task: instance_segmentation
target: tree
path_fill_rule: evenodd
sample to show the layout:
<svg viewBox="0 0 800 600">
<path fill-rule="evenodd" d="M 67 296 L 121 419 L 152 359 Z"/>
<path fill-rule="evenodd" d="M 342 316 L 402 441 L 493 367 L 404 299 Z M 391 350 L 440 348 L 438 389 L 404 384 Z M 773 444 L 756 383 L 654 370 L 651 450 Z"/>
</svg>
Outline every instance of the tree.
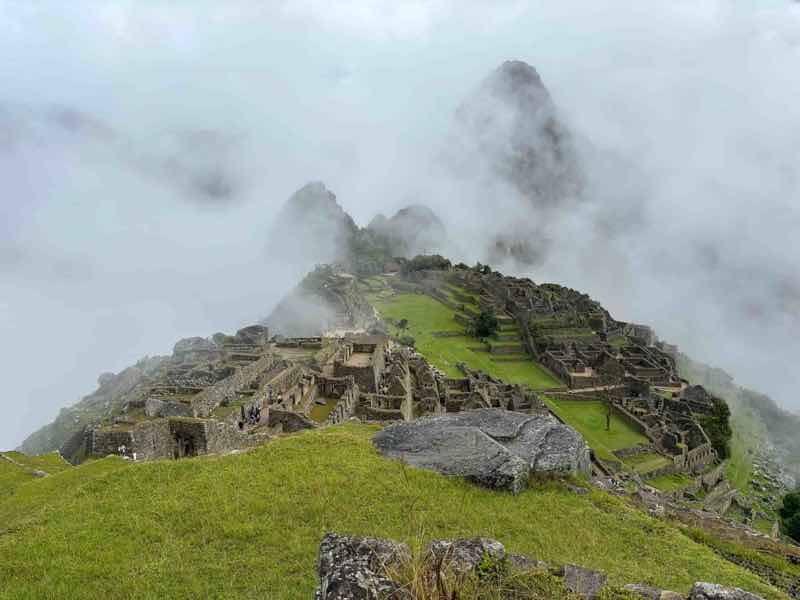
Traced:
<svg viewBox="0 0 800 600">
<path fill-rule="evenodd" d="M 611 424 L 613 397 L 614 392 L 616 387 L 624 384 L 624 377 L 613 371 L 606 371 L 600 375 L 598 383 L 600 388 L 599 395 L 605 404 L 606 412 L 605 418 L 606 422 L 605 431 L 611 431 Z"/>
<path fill-rule="evenodd" d="M 783 499 L 783 504 L 779 512 L 783 526 L 784 532 L 790 537 L 797 541 L 800 541 L 800 490 L 787 494 Z"/>
<path fill-rule="evenodd" d="M 408 320 L 404 318 L 400 319 L 397 323 L 397 327 L 402 330 L 405 330 L 408 326 Z"/>
<path fill-rule="evenodd" d="M 796 541 L 800 542 L 800 513 L 797 513 L 791 517 L 791 518 L 784 522 L 784 529 L 787 535 Z"/>
<path fill-rule="evenodd" d="M 725 401 L 712 395 L 713 408 L 711 413 L 707 415 L 698 415 L 697 419 L 701 426 L 708 436 L 710 441 L 720 460 L 724 460 L 730 456 L 729 442 L 732 436 L 732 430 L 730 424 L 730 410 Z"/>
<path fill-rule="evenodd" d="M 790 518 L 794 515 L 800 512 L 800 490 L 785 494 L 782 507 L 780 510 L 780 515 L 784 518 Z"/>
<path fill-rule="evenodd" d="M 470 328 L 472 335 L 473 335 L 479 338 L 485 338 L 493 335 L 499 330 L 499 323 L 497 318 L 493 311 L 489 310 L 484 310 L 472 320 Z"/>
</svg>

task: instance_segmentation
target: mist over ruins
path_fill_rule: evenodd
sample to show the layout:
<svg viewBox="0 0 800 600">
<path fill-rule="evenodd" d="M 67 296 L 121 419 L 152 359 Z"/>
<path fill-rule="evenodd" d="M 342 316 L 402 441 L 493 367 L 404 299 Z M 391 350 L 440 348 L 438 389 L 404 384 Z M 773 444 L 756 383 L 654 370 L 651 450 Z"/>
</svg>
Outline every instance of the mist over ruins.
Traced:
<svg viewBox="0 0 800 600">
<path fill-rule="evenodd" d="M 24 8 L 1 2 L 0 49 L 21 60 L 0 107 L 0 171 L 8 196 L 0 242 L 6 396 L 1 402 L 0 455 L 0 598 L 315 598 L 319 600 L 593 599 L 746 600 L 800 598 L 800 414 L 797 409 L 800 303 L 797 251 L 800 138 L 800 76 L 800 11 L 794 2 L 760 6 L 708 3 L 620 11 L 616 6 L 485 4 L 347 2 L 335 9 L 309 2 L 255 8 L 252 4 L 122 7 Z"/>
</svg>

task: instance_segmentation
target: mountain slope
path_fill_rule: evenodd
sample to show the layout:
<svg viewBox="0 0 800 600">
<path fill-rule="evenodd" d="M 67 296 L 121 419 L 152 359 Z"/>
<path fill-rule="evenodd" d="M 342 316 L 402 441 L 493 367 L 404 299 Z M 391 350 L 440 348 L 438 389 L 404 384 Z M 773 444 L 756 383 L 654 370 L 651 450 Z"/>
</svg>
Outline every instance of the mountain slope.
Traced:
<svg viewBox="0 0 800 600">
<path fill-rule="evenodd" d="M 280 211 L 268 235 L 267 249 L 270 255 L 309 269 L 320 263 L 330 264 L 335 263 L 358 275 L 369 275 L 383 272 L 384 265 L 397 257 L 410 257 L 421 251 L 441 248 L 446 235 L 443 223 L 428 207 L 414 205 L 401 209 L 390 219 L 378 214 L 366 228 L 360 228 L 337 201 L 336 196 L 321 182 L 311 182 L 293 194 Z"/>
<path fill-rule="evenodd" d="M 58 450 L 74 433 L 95 422 L 99 419 L 120 410 L 130 394 L 143 385 L 166 363 L 169 357 L 145 357 L 132 366 L 125 369 L 118 374 L 108 373 L 101 375 L 98 379 L 98 388 L 73 406 L 62 408 L 54 421 L 29 435 L 19 447 L 22 452 L 32 455 L 41 454 Z"/>
</svg>

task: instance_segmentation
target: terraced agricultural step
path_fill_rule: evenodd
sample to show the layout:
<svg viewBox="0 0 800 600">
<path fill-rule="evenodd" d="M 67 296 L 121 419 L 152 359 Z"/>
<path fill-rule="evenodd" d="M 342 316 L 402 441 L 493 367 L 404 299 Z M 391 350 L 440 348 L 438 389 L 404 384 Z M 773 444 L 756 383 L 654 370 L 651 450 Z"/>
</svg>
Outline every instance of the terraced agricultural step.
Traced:
<svg viewBox="0 0 800 600">
<path fill-rule="evenodd" d="M 503 332 L 497 335 L 497 340 L 501 342 L 506 341 L 519 341 L 519 335 L 514 332 L 507 333 Z"/>
<path fill-rule="evenodd" d="M 532 361 L 531 357 L 524 355 L 498 355 L 491 358 L 492 362 L 499 363 L 527 363 Z"/>
<path fill-rule="evenodd" d="M 519 344 L 490 344 L 490 353 L 495 354 L 519 354 L 524 352 L 524 348 Z"/>
</svg>

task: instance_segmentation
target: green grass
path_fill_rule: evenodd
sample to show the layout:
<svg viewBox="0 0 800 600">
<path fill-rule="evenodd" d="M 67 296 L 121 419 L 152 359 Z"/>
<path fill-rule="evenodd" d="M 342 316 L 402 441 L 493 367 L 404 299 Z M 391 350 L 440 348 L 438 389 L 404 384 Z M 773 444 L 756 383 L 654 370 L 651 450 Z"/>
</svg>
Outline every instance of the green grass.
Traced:
<svg viewBox="0 0 800 600">
<path fill-rule="evenodd" d="M 9 451 L 0 453 L 7 457 L 29 469 L 36 470 L 40 470 L 51 474 L 63 471 L 72 468 L 72 465 L 66 462 L 58 452 L 54 452 L 32 457 L 16 451 Z"/>
<path fill-rule="evenodd" d="M 653 478 L 647 481 L 647 484 L 661 491 L 666 492 L 676 491 L 685 488 L 693 483 L 693 479 L 685 474 L 672 474 Z"/>
<path fill-rule="evenodd" d="M 648 473 L 669 465 L 673 463 L 668 458 L 656 453 L 647 453 L 628 457 L 623 459 L 624 463 L 639 473 Z"/>
<path fill-rule="evenodd" d="M 0 460 L 0 499 L 7 495 L 11 494 L 21 485 L 31 480 L 34 476 L 28 470 L 4 460 Z"/>
<path fill-rule="evenodd" d="M 619 499 L 595 490 L 581 496 L 554 482 L 544 483 L 517 496 L 487 490 L 463 481 L 403 466 L 379 456 L 369 441 L 376 427 L 349 424 L 283 437 L 247 453 L 135 464 L 119 459 L 103 459 L 20 485 L 10 497 L 0 498 L 0 598 L 79 598 L 104 600 L 149 598 L 308 599 L 316 583 L 315 568 L 319 540 L 328 531 L 393 538 L 418 546 L 432 539 L 484 535 L 501 540 L 509 550 L 558 564 L 571 562 L 606 571 L 614 585 L 641 582 L 685 592 L 698 579 L 738 586 L 770 599 L 787 598 L 752 574 L 728 562 L 666 522 L 653 519 Z"/>
<path fill-rule="evenodd" d="M 522 362 L 495 362 L 490 354 L 484 350 L 471 350 L 480 346 L 479 340 L 465 336 L 441 338 L 431 335 L 435 332 L 452 331 L 463 331 L 464 327 L 453 319 L 453 311 L 443 304 L 432 298 L 423 294 L 401 293 L 388 298 L 371 297 L 371 302 L 378 310 L 382 317 L 396 322 L 404 318 L 408 320 L 408 328 L 402 332 L 394 328 L 393 333 L 399 335 L 409 335 L 415 338 L 417 350 L 421 353 L 433 364 L 452 377 L 460 377 L 461 374 L 456 367 L 457 363 L 462 362 L 471 368 L 484 371 L 507 382 L 527 385 L 534 389 L 543 389 L 563 387 L 562 383 L 546 370 L 532 361 Z"/>
<path fill-rule="evenodd" d="M 0 499 L 13 494 L 16 489 L 21 485 L 37 478 L 32 471 L 43 471 L 49 474 L 58 473 L 73 468 L 56 452 L 50 453 L 34 457 L 30 457 L 19 452 L 11 451 L 0 453 Z M 4 456 L 11 460 L 6 460 Z"/>
<path fill-rule="evenodd" d="M 610 430 L 606 432 L 606 418 L 607 410 L 606 405 L 603 401 L 579 400 L 573 400 L 558 398 L 544 398 L 550 409 L 585 437 L 587 442 L 601 460 L 620 461 L 613 455 L 612 451 L 649 443 L 648 439 L 634 429 L 617 415 L 612 413 Z"/>
</svg>

